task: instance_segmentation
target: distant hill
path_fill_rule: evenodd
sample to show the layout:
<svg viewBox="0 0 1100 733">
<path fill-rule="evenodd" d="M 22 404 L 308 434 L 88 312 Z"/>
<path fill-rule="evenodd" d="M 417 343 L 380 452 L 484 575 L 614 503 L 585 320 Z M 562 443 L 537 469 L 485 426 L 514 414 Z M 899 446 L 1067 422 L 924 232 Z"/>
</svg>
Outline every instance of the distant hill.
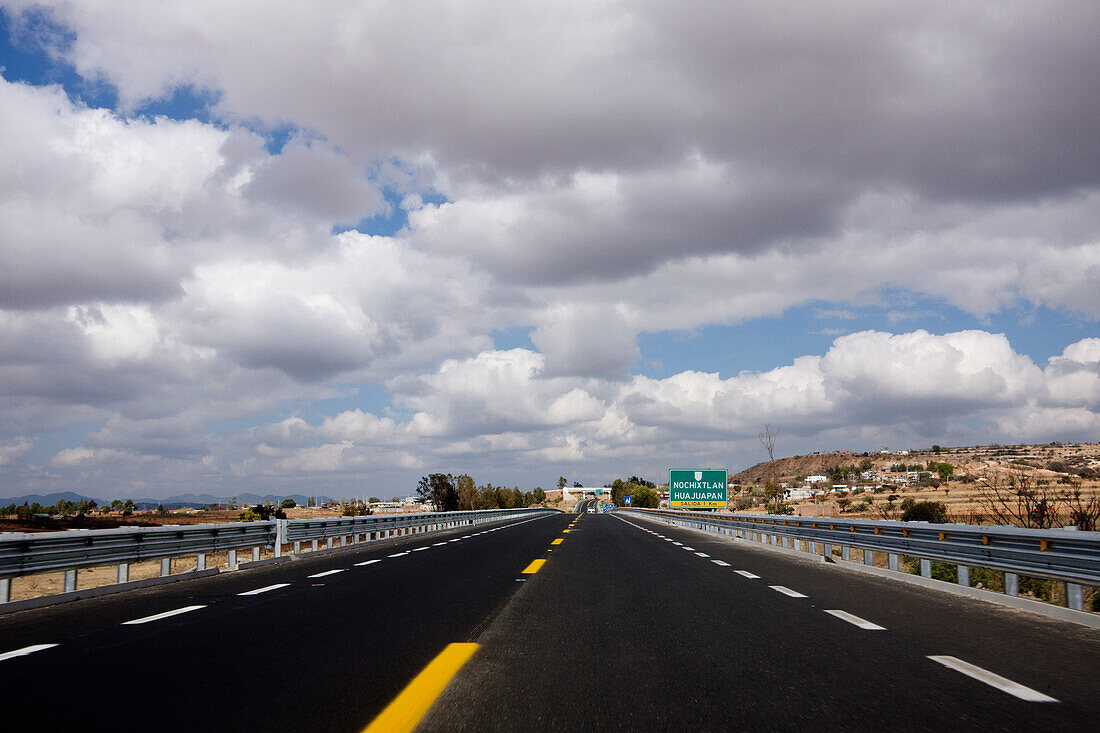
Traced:
<svg viewBox="0 0 1100 733">
<path fill-rule="evenodd" d="M 849 451 L 835 451 L 824 453 L 818 453 L 781 458 L 776 459 L 772 465 L 765 461 L 755 465 L 730 477 L 731 481 L 742 483 L 751 483 L 764 480 L 772 469 L 777 480 L 784 480 L 790 477 L 823 474 L 842 465 L 858 464 L 862 459 L 862 455 Z"/>
<path fill-rule="evenodd" d="M 1091 480 L 1100 479 L 1100 448 L 1099 444 L 1054 442 L 1047 444 L 1030 444 L 919 448 L 904 450 L 861 453 L 850 451 L 833 451 L 779 458 L 772 465 L 765 461 L 730 476 L 731 482 L 752 483 L 765 480 L 771 470 L 777 481 L 787 481 L 799 476 L 823 474 L 841 465 L 858 465 L 867 459 L 875 469 L 881 470 L 895 464 L 919 465 L 923 467 L 928 461 L 950 462 L 955 468 L 956 474 L 1011 467 L 1050 471 L 1055 473 L 1072 474 Z"/>
<path fill-rule="evenodd" d="M 50 506 L 62 501 L 78 502 L 94 498 L 81 495 L 71 492 L 63 492 L 44 495 L 32 494 L 14 497 L 0 497 L 0 506 L 6 506 L 10 504 L 22 505 L 23 503 L 32 504 L 37 503 L 43 506 Z"/>
<path fill-rule="evenodd" d="M 207 494 L 182 494 L 161 499 L 144 497 L 132 499 L 137 509 L 153 509 L 162 504 L 168 509 L 181 508 L 202 508 L 212 504 L 225 505 L 227 501 L 227 496 L 215 496 Z M 125 499 L 127 497 L 113 497 L 106 499 L 81 495 L 71 492 L 62 492 L 43 495 L 33 494 L 11 497 L 0 497 L 0 506 L 30 504 L 38 503 L 43 506 L 52 506 L 63 500 L 76 503 L 82 500 L 93 499 L 101 506 L 115 498 Z M 279 503 L 288 498 L 303 506 L 307 504 L 308 496 L 297 494 L 285 496 L 271 494 L 265 495 L 243 493 L 235 495 L 239 505 L 261 504 L 267 501 Z M 319 504 L 332 501 L 331 497 L 320 495 L 314 497 Z"/>
</svg>

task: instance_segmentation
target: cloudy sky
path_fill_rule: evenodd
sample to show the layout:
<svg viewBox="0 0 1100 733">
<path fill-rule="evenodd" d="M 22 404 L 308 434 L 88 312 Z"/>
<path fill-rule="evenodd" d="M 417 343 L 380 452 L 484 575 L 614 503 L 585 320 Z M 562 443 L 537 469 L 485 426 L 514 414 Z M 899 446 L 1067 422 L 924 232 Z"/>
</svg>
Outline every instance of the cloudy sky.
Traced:
<svg viewBox="0 0 1100 733">
<path fill-rule="evenodd" d="M 1100 438 L 1100 4 L 1072 2 L 564 2 L 276 1 L 0 0 L 0 496 L 70 490 L 101 497 L 241 492 L 403 496 L 428 471 L 469 472 L 480 482 L 550 487 L 560 474 L 589 485 L 632 473 L 660 480 L 670 466 L 746 467 L 766 456 L 757 438 L 765 423 L 778 428 L 777 453 Z"/>
</svg>

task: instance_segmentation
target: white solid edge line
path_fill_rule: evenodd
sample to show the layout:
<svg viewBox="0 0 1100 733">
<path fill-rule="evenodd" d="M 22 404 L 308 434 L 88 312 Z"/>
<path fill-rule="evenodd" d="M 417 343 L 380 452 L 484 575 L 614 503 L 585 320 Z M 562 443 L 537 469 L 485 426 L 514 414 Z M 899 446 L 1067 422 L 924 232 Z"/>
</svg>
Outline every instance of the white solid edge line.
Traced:
<svg viewBox="0 0 1100 733">
<path fill-rule="evenodd" d="M 289 583 L 280 583 L 248 591 L 236 594 L 239 596 L 252 596 L 261 594 L 270 591 L 289 586 Z"/>
<path fill-rule="evenodd" d="M 928 658 L 947 667 L 1023 700 L 1033 702 L 1059 702 L 1058 700 L 982 668 L 964 661 L 952 656 L 942 655 L 930 655 Z"/>
<path fill-rule="evenodd" d="M 340 573 L 345 571 L 345 569 L 336 569 L 322 572 L 307 576 L 309 578 L 318 578 Z"/>
<path fill-rule="evenodd" d="M 380 559 L 371 559 L 373 560 L 362 561 L 364 562 L 355 563 L 355 566 L 364 566 L 374 564 L 382 561 Z"/>
<path fill-rule="evenodd" d="M 58 646 L 56 643 L 34 645 L 0 654 L 0 661 L 6 660 L 31 654 L 40 651 Z"/>
<path fill-rule="evenodd" d="M 730 566 L 730 564 L 724 561 L 716 559 L 712 559 L 712 562 L 719 566 L 728 567 Z"/>
<path fill-rule="evenodd" d="M 754 574 L 748 571 L 742 570 L 735 570 L 736 573 L 740 575 L 749 579 L 759 579 L 760 576 Z"/>
<path fill-rule="evenodd" d="M 178 609 L 124 622 L 121 625 L 134 625 L 147 623 L 205 608 L 205 605 L 193 605 Z"/>
<path fill-rule="evenodd" d="M 826 609 L 825 612 L 865 630 L 886 630 L 885 627 L 876 624 L 842 610 L 830 610 Z"/>
<path fill-rule="evenodd" d="M 771 585 L 770 588 L 787 596 L 794 598 L 806 598 L 806 595 L 781 585 Z"/>
</svg>

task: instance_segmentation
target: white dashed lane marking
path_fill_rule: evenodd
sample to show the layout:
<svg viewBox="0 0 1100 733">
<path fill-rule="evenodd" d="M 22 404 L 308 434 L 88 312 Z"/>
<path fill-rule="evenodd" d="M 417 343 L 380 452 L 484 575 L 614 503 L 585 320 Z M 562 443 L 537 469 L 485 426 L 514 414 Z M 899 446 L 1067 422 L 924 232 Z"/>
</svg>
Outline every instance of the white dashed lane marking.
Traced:
<svg viewBox="0 0 1100 733">
<path fill-rule="evenodd" d="M 58 644 L 52 643 L 47 644 L 41 644 L 29 646 L 23 648 L 0 654 L 0 661 L 3 661 L 14 658 L 24 656 L 40 651 L 58 646 Z"/>
<path fill-rule="evenodd" d="M 770 588 L 787 596 L 794 598 L 806 598 L 806 595 L 781 585 L 771 585 Z"/>
<path fill-rule="evenodd" d="M 728 567 L 731 565 L 730 564 L 721 560 L 716 559 L 712 559 L 712 562 L 716 564 L 717 565 L 724 567 Z"/>
<path fill-rule="evenodd" d="M 952 656 L 940 655 L 928 656 L 928 658 L 947 667 L 1016 697 L 1023 700 L 1033 702 L 1059 702 L 1058 700 L 982 668 L 964 661 Z"/>
<path fill-rule="evenodd" d="M 842 610 L 825 610 L 825 612 L 860 628 L 867 630 L 885 630 L 885 627 L 878 625 Z"/>
<path fill-rule="evenodd" d="M 381 562 L 381 559 L 371 559 L 373 560 L 362 561 L 364 562 L 355 563 L 355 566 L 365 566 Z"/>
<path fill-rule="evenodd" d="M 124 622 L 123 625 L 137 625 L 156 621 L 201 609 L 207 607 L 204 605 L 193 605 L 178 609 Z"/>
<path fill-rule="evenodd" d="M 280 583 L 236 594 L 239 596 L 252 596 L 257 595 L 284 587 L 288 587 L 290 583 Z"/>
<path fill-rule="evenodd" d="M 336 569 L 334 570 L 326 571 L 311 575 L 307 576 L 309 578 L 318 578 L 340 573 L 345 571 L 345 569 Z"/>
<path fill-rule="evenodd" d="M 754 574 L 748 571 L 742 570 L 735 570 L 736 573 L 746 578 L 751 579 L 758 579 L 760 576 Z"/>
</svg>

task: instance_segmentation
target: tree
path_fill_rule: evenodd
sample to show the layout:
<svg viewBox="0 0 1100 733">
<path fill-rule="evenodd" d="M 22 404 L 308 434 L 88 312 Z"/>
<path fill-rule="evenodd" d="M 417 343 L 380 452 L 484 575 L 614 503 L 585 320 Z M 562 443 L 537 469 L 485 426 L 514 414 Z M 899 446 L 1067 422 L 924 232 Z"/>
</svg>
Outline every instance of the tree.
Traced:
<svg viewBox="0 0 1100 733">
<path fill-rule="evenodd" d="M 341 501 L 341 510 L 342 516 L 368 516 L 372 514 L 372 511 L 366 503 L 360 499 L 354 499 L 349 501 Z"/>
<path fill-rule="evenodd" d="M 929 469 L 935 471 L 939 476 L 941 480 L 947 481 L 954 476 L 954 468 L 953 464 L 946 462 L 929 462 Z"/>
<path fill-rule="evenodd" d="M 286 509 L 295 508 L 297 505 L 295 500 L 291 498 L 288 498 L 283 500 L 281 504 L 281 508 Z"/>
<path fill-rule="evenodd" d="M 434 511 L 457 511 L 459 507 L 459 500 L 453 478 L 450 474 L 434 473 L 422 478 L 418 483 L 416 491 L 422 503 L 432 503 Z"/>
<path fill-rule="evenodd" d="M 1014 470 L 1006 474 L 987 472 L 976 484 L 978 503 L 988 510 L 995 523 L 1015 525 L 1026 528 L 1049 528 L 1056 525 L 1058 518 L 1058 497 L 1055 491 L 1047 485 L 1039 485 L 1031 474 Z"/>
<path fill-rule="evenodd" d="M 567 480 L 564 476 L 560 476 L 557 483 L 558 490 L 563 490 L 567 484 Z"/>
<path fill-rule="evenodd" d="M 309 496 L 307 500 L 307 507 L 315 507 L 316 505 L 316 500 L 314 496 Z"/>
<path fill-rule="evenodd" d="M 455 477 L 454 481 L 456 490 L 458 497 L 459 506 L 463 509 L 470 510 L 474 509 L 474 503 L 477 492 L 477 488 L 473 479 L 468 474 L 463 474 Z"/>
<path fill-rule="evenodd" d="M 546 493 L 541 487 L 537 487 L 533 490 L 532 495 L 533 503 L 538 504 L 543 504 L 546 500 Z"/>
<path fill-rule="evenodd" d="M 657 492 L 654 488 L 643 485 L 636 485 L 632 492 L 632 505 L 636 507 L 645 508 L 657 508 L 659 505 L 659 498 Z"/>
<path fill-rule="evenodd" d="M 774 460 L 774 449 L 778 431 L 770 424 L 766 424 L 764 431 L 759 434 L 759 439 L 768 454 L 769 458 L 765 486 L 765 497 L 770 500 L 774 500 L 774 504 L 770 511 L 778 512 L 780 500 L 782 493 L 778 486 L 775 475 Z"/>
<path fill-rule="evenodd" d="M 933 523 L 945 523 L 947 519 L 946 507 L 942 502 L 928 501 L 923 501 L 917 502 L 907 499 L 908 506 L 904 510 L 901 517 L 901 521 L 907 522 L 912 521 L 925 521 Z"/>
</svg>

